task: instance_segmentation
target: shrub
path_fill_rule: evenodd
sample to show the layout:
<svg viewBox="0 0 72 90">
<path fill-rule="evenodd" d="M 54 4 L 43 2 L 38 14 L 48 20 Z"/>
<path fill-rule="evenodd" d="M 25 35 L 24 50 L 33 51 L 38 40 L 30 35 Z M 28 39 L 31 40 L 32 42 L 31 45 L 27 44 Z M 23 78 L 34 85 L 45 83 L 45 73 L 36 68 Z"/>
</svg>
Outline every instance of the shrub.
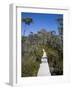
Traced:
<svg viewBox="0 0 72 90">
<path fill-rule="evenodd" d="M 26 61 L 22 63 L 22 77 L 35 76 L 37 76 L 38 68 L 39 70 L 39 63 L 31 58 L 28 59 L 30 60 L 26 60 Z"/>
</svg>

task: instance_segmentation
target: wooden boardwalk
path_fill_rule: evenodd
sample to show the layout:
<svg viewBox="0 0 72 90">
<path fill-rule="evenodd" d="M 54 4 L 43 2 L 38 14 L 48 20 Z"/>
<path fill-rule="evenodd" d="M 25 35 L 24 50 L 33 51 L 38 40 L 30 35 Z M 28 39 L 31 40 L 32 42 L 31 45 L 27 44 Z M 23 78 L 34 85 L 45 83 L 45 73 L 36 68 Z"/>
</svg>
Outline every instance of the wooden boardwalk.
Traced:
<svg viewBox="0 0 72 90">
<path fill-rule="evenodd" d="M 37 77 L 38 76 L 51 76 L 50 70 L 49 69 L 49 65 L 47 61 L 48 61 L 47 58 L 48 60 L 46 53 L 44 49 L 43 50 L 43 55 L 41 61 L 40 67 L 38 73 Z"/>
</svg>

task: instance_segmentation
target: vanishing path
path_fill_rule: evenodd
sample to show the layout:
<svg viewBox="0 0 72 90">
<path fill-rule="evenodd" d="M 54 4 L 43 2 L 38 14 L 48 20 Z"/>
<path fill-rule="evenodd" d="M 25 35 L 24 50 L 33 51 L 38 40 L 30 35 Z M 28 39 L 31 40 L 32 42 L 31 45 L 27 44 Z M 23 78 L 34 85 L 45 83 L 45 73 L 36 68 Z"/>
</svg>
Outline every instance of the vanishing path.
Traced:
<svg viewBox="0 0 72 90">
<path fill-rule="evenodd" d="M 49 69 L 49 65 L 47 61 L 47 56 L 45 50 L 43 48 L 43 55 L 41 61 L 40 67 L 38 73 L 37 77 L 38 76 L 51 76 L 50 70 Z"/>
</svg>

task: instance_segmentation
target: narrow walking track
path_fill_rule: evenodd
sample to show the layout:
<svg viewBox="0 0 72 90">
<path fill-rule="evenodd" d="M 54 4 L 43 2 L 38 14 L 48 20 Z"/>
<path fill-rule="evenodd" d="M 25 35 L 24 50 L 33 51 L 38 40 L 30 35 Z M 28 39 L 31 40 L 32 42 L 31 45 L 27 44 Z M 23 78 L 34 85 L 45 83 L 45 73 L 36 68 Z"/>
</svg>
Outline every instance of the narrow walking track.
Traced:
<svg viewBox="0 0 72 90">
<path fill-rule="evenodd" d="M 41 61 L 40 67 L 38 73 L 37 77 L 38 76 L 51 76 L 50 70 L 49 69 L 49 65 L 47 61 L 48 61 L 47 58 L 48 60 L 46 53 L 44 49 L 43 50 L 43 55 Z"/>
</svg>

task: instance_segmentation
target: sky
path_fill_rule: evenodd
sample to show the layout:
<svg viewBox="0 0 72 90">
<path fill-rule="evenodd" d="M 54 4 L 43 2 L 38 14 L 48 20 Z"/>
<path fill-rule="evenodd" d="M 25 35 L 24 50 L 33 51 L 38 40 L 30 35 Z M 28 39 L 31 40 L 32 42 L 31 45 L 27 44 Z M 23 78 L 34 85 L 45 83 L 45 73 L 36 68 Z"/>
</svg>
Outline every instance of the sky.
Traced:
<svg viewBox="0 0 72 90">
<path fill-rule="evenodd" d="M 41 30 L 41 29 L 45 29 L 47 31 L 55 31 L 58 35 L 58 27 L 57 18 L 59 17 L 63 18 L 63 15 L 61 14 L 50 14 L 46 13 L 48 14 L 38 13 L 28 13 L 22 12 L 21 15 L 21 19 L 29 17 L 33 19 L 33 22 L 29 25 L 27 25 L 23 22 L 21 22 L 21 32 L 23 36 L 24 34 L 24 29 L 25 31 L 25 36 L 27 36 L 31 33 L 29 32 L 33 32 L 34 34 Z"/>
</svg>

